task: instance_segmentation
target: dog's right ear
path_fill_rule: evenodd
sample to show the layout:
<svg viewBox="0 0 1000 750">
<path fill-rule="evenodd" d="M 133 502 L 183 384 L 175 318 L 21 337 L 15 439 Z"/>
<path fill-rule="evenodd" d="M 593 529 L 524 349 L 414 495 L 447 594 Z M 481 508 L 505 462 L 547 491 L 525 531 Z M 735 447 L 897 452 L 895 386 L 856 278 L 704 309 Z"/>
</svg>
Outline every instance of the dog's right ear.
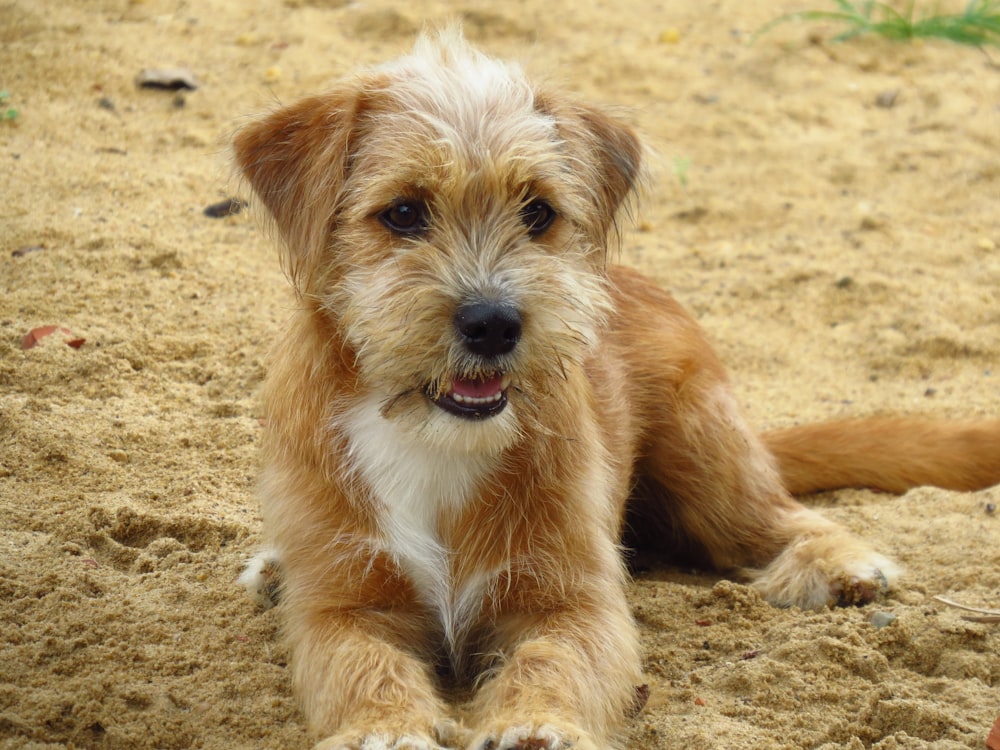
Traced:
<svg viewBox="0 0 1000 750">
<path fill-rule="evenodd" d="M 300 293 L 309 288 L 309 278 L 326 243 L 346 176 L 351 135 L 359 116 L 360 100 L 358 85 L 345 85 L 326 93 L 310 97 L 276 111 L 239 129 L 233 141 L 235 159 L 240 172 L 269 212 L 285 246 L 283 261 L 286 272 Z"/>
</svg>

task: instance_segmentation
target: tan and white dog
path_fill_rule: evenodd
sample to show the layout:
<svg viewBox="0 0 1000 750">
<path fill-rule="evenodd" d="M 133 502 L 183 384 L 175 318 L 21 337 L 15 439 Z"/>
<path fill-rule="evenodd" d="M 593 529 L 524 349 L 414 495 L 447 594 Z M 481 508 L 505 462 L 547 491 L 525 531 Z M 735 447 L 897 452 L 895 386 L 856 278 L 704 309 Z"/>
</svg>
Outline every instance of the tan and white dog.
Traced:
<svg viewBox="0 0 1000 750">
<path fill-rule="evenodd" d="M 717 358 L 697 325 L 670 296 L 633 271 L 609 265 L 609 238 L 639 176 L 642 148 L 632 130 L 610 115 L 530 82 L 518 67 L 486 57 L 448 31 L 421 39 L 411 55 L 347 79 L 326 93 L 287 106 L 241 129 L 234 142 L 238 167 L 274 220 L 299 303 L 268 374 L 262 502 L 266 543 L 280 560 L 282 609 L 291 648 L 294 684 L 319 747 L 376 749 L 457 746 L 487 750 L 609 747 L 631 708 L 641 679 L 637 634 L 625 598 L 626 575 L 620 550 L 626 506 L 697 547 L 714 567 L 746 576 L 768 601 L 783 607 L 869 602 L 894 579 L 897 567 L 862 541 L 794 500 L 792 494 L 853 484 L 898 491 L 924 482 L 968 490 L 1000 482 L 1000 422 L 950 423 L 897 419 L 831 423 L 756 436 L 744 423 Z M 254 566 L 243 577 L 253 587 L 266 583 Z"/>
</svg>

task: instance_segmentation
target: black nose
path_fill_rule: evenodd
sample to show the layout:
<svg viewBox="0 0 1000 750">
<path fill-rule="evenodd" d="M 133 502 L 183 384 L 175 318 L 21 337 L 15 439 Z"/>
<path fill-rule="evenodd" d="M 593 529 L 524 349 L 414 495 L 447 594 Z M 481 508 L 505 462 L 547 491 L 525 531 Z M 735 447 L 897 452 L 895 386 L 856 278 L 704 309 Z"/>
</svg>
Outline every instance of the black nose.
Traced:
<svg viewBox="0 0 1000 750">
<path fill-rule="evenodd" d="M 514 349 L 520 339 L 522 331 L 522 321 L 518 310 L 513 306 L 496 302 L 476 302 L 460 306 L 456 311 L 454 317 L 454 324 L 466 349 L 471 352 L 482 356 L 491 357 L 509 353 Z"/>
</svg>

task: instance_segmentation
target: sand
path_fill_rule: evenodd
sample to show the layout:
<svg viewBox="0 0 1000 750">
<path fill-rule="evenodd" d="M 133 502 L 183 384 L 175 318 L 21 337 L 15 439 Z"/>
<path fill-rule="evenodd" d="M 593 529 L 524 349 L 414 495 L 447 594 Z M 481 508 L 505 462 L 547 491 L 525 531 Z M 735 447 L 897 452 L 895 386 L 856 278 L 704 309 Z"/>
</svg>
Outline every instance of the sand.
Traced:
<svg viewBox="0 0 1000 750">
<path fill-rule="evenodd" d="M 772 17 L 803 7 L 797 0 L 613 3 L 597 0 L 521 0 L 505 3 L 177 0 L 16 0 L 0 4 L 0 83 L 17 118 L 0 120 L 0 647 L 0 748 L 293 748 L 309 746 L 290 686 L 276 612 L 260 612 L 233 582 L 260 537 L 254 489 L 261 429 L 257 396 L 270 348 L 293 304 L 271 244 L 250 215 L 206 218 L 202 208 L 232 194 L 226 141 L 247 115 L 315 90 L 360 63 L 377 62 L 406 50 L 422 22 L 463 15 L 469 36 L 493 53 L 512 57 L 592 101 L 618 106 L 650 143 L 654 176 L 620 256 L 670 289 L 699 317 L 730 367 L 737 396 L 760 428 L 837 416 L 900 412 L 945 416 L 995 415 L 1000 398 L 1000 54 L 938 43 L 906 44 L 866 39 L 836 45 L 831 27 L 791 23 L 748 45 L 750 34 Z M 809 501 L 898 559 L 907 569 L 900 587 L 874 606 L 818 612 L 775 609 L 716 573 L 658 565 L 640 571 L 629 592 L 644 639 L 650 700 L 624 740 L 636 748 L 878 748 L 882 750 L 981 748 L 1000 709 L 999 626 L 969 622 L 931 597 L 942 594 L 970 605 L 1000 607 L 1000 492 L 957 493 L 921 488 L 900 497 L 855 490 L 829 493 Z M 138 89 L 134 79 L 144 67 L 187 66 L 201 86 L 186 92 Z M 22 350 L 23 335 L 45 324 L 67 327 L 30 349 Z"/>
</svg>

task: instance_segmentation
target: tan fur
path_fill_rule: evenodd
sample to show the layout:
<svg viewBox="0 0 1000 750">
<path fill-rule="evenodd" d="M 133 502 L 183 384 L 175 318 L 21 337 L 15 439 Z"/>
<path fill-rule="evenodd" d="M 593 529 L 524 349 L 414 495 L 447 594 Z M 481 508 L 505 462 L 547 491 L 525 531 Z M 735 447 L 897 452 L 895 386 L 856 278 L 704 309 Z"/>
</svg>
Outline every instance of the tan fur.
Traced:
<svg viewBox="0 0 1000 750">
<path fill-rule="evenodd" d="M 863 487 L 898 493 L 915 486 L 932 485 L 954 490 L 972 491 L 1000 483 L 1000 420 L 982 421 L 945 421 L 913 418 L 886 417 L 799 426 L 763 434 L 764 441 L 777 458 L 784 484 L 795 495 L 842 487 Z"/>
<path fill-rule="evenodd" d="M 266 540 L 280 560 L 284 615 L 294 678 L 310 726 L 324 748 L 608 748 L 631 706 L 641 677 L 637 637 L 624 596 L 625 573 L 619 551 L 626 499 L 641 480 L 644 514 L 667 520 L 721 569 L 745 571 L 775 604 L 811 607 L 871 600 L 895 573 L 893 564 L 839 527 L 797 503 L 787 491 L 859 483 L 898 491 L 919 481 L 971 488 L 1000 480 L 1000 423 L 968 426 L 953 448 L 954 429 L 925 423 L 883 462 L 872 448 L 908 432 L 911 422 L 865 422 L 785 431 L 758 438 L 746 427 L 726 383 L 724 370 L 695 322 L 669 296 L 633 271 L 606 266 L 609 235 L 638 178 L 642 148 L 632 131 L 613 117 L 530 83 L 518 68 L 481 56 L 452 31 L 420 41 L 413 55 L 358 76 L 246 126 L 234 139 L 237 163 L 275 223 L 300 304 L 275 352 L 265 394 L 268 432 L 261 492 Z M 500 302 L 519 311 L 522 325 L 515 347 L 497 354 L 471 353 L 456 331 L 456 309 L 470 300 Z M 506 408 L 478 420 L 454 415 L 437 403 L 502 373 Z M 383 221 L 385 211 L 403 199 L 426 212 L 419 232 L 402 232 Z M 542 232 L 530 232 L 524 208 L 538 198 L 551 204 L 556 217 Z M 969 461 L 928 461 L 925 440 L 932 455 L 968 454 Z M 465 698 L 456 710 L 444 696 L 456 684 Z"/>
</svg>

